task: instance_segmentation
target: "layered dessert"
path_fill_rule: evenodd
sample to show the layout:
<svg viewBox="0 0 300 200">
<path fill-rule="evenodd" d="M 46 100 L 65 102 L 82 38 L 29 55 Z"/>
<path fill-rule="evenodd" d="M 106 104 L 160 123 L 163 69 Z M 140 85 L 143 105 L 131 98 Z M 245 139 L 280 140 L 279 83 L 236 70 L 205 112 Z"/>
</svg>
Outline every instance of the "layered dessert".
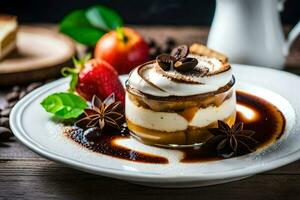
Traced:
<svg viewBox="0 0 300 200">
<path fill-rule="evenodd" d="M 14 16 L 4 15 L 0 15 L 0 60 L 6 56 L 13 51 L 16 47 L 17 26 L 17 18 Z"/>
<path fill-rule="evenodd" d="M 234 125 L 236 113 L 236 99 L 234 87 L 235 80 L 232 74 L 231 66 L 227 63 L 227 59 L 223 55 L 206 48 L 202 45 L 194 44 L 189 48 L 183 45 L 173 50 L 170 55 L 159 55 L 156 60 L 148 62 L 135 68 L 130 74 L 126 84 L 126 99 L 125 114 L 128 127 L 134 137 L 147 144 L 160 146 L 175 147 L 194 145 L 200 144 L 206 141 L 211 137 L 208 128 L 217 127 L 217 121 L 221 120 L 225 122 L 230 126 Z"/>
</svg>

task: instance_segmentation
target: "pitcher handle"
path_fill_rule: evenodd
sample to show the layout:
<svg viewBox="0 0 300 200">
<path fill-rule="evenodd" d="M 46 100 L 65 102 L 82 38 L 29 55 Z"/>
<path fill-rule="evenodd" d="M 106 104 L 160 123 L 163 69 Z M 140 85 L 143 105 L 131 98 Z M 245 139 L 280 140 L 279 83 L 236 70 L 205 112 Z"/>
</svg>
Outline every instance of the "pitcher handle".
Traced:
<svg viewBox="0 0 300 200">
<path fill-rule="evenodd" d="M 292 44 L 298 36 L 300 33 L 300 21 L 298 21 L 298 22 L 289 33 L 283 50 L 285 55 L 288 55 L 289 51 L 290 48 Z M 284 9 L 284 4 L 286 0 L 278 0 L 278 3 L 277 8 L 279 12 L 283 11 Z"/>
<path fill-rule="evenodd" d="M 288 36 L 286 44 L 288 50 L 290 48 L 292 43 L 295 41 L 298 36 L 300 32 L 300 21 L 298 21 L 298 22 L 289 33 Z"/>
</svg>

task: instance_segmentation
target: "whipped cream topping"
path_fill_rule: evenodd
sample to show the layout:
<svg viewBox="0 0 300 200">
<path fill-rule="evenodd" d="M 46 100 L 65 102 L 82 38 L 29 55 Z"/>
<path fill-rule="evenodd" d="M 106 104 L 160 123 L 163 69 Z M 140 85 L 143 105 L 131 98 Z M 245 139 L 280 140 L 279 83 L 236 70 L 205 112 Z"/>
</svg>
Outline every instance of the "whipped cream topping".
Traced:
<svg viewBox="0 0 300 200">
<path fill-rule="evenodd" d="M 215 58 L 190 54 L 189 53 L 188 57 L 192 57 L 198 59 L 198 64 L 192 71 L 184 73 L 180 73 L 173 69 L 166 71 L 162 70 L 155 62 L 150 62 L 143 65 L 134 69 L 129 76 L 128 80 L 131 87 L 138 90 L 142 92 L 150 95 L 162 97 L 173 96 L 187 96 L 206 93 L 216 91 L 230 82 L 232 78 L 232 70 L 230 65 L 222 63 L 222 62 Z"/>
</svg>

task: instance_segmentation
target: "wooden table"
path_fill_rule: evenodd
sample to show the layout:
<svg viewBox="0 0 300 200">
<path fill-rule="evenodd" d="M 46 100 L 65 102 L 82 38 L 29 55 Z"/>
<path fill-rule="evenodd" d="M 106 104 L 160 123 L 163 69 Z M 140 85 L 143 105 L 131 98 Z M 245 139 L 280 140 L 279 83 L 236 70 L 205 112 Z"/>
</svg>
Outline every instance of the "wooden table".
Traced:
<svg viewBox="0 0 300 200">
<path fill-rule="evenodd" d="M 300 160 L 281 168 L 251 177 L 247 179 L 230 183 L 220 185 L 186 189 L 162 189 L 140 186 L 122 181 L 81 172 L 43 158 L 32 152 L 14 138 L 10 141 L 0 145 L 0 200 L 5 199 L 66 199 L 70 199 L 74 200 L 79 199 L 153 199 L 192 199 L 203 200 L 207 199 L 211 200 L 216 199 L 262 199 L 266 200 L 273 199 L 300 199 Z M 182 27 L 178 28 L 170 27 L 150 27 L 152 28 L 139 27 L 139 31 L 144 35 L 153 37 L 162 42 L 166 37 L 171 36 L 178 39 L 179 43 L 190 43 L 194 41 L 204 42 L 206 41 L 208 29 L 204 28 Z M 292 50 L 286 64 L 286 70 L 298 73 L 300 72 L 300 39 L 298 39 Z M 0 95 L 0 106 L 3 96 L 3 91 Z"/>
</svg>

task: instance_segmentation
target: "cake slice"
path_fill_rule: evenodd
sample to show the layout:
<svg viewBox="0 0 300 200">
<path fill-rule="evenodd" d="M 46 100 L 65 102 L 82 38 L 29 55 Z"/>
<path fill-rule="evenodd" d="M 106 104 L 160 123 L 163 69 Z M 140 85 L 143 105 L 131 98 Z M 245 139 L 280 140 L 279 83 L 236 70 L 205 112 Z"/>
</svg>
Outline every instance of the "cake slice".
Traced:
<svg viewBox="0 0 300 200">
<path fill-rule="evenodd" d="M 18 27 L 17 23 L 17 19 L 15 16 L 5 15 L 0 15 L 0 60 L 4 58 L 6 56 L 16 48 L 16 43 L 17 27 Z"/>
</svg>

